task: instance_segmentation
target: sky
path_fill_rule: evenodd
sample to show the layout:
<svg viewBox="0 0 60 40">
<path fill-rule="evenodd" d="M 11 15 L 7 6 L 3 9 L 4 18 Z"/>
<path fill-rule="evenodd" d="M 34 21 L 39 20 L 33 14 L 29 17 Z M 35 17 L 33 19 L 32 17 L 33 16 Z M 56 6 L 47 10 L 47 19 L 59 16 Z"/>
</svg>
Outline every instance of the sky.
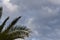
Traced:
<svg viewBox="0 0 60 40">
<path fill-rule="evenodd" d="M 17 24 L 18 25 L 24 25 L 28 27 L 33 31 L 32 35 L 28 38 L 25 39 L 28 40 L 60 40 L 60 0 L 0 0 L 0 4 L 3 8 L 3 14 L 1 19 L 0 24 L 3 22 L 6 17 L 10 16 L 10 18 L 8 22 L 6 23 L 8 24 L 15 18 L 19 16 L 23 16 L 22 17 Z M 19 40 L 19 39 L 18 38 L 18 40 Z"/>
</svg>

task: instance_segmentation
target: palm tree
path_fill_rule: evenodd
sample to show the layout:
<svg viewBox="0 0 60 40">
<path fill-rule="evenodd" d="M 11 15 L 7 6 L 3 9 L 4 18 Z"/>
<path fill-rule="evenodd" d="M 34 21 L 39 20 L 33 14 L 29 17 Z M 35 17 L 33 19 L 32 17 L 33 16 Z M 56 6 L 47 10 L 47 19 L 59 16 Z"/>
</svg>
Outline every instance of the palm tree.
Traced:
<svg viewBox="0 0 60 40">
<path fill-rule="evenodd" d="M 20 26 L 14 26 L 21 17 L 22 16 L 19 17 L 14 19 L 7 27 L 7 29 L 6 27 L 4 31 L 3 28 L 4 28 L 6 23 L 9 18 L 8 16 L 0 26 L 0 40 L 13 40 L 17 38 L 21 38 L 24 39 L 25 37 L 29 37 L 30 30 L 26 27 Z M 3 30 L 3 31 L 2 32 L 2 30 Z"/>
</svg>

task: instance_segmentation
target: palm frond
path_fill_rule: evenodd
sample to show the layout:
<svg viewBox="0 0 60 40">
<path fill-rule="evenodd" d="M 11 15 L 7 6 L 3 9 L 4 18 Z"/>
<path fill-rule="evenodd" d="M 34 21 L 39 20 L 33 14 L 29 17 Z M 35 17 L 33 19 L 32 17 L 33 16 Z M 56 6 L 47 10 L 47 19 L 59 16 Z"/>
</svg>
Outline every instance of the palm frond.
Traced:
<svg viewBox="0 0 60 40">
<path fill-rule="evenodd" d="M 11 31 L 19 30 L 23 30 L 28 31 L 30 29 L 25 26 L 20 26 L 22 25 L 18 26 L 19 25 L 16 26 L 11 28 Z"/>
<path fill-rule="evenodd" d="M 2 32 L 1 32 L 4 27 L 6 23 L 9 18 L 8 16 L 0 26 L 0 40 L 13 40 L 17 38 L 21 38 L 24 39 L 25 37 L 29 37 L 29 35 L 31 31 L 30 29 L 25 26 L 17 26 L 19 25 L 15 26 L 14 26 L 21 17 L 20 15 L 19 17 L 14 19 L 7 27 L 7 29 L 6 29 Z"/>
<path fill-rule="evenodd" d="M 30 30 L 30 29 L 24 26 L 16 26 L 12 28 L 11 27 L 9 34 L 11 36 L 13 36 L 13 39 L 20 38 L 24 39 L 25 37 L 29 37 L 31 31 Z"/>
<path fill-rule="evenodd" d="M 16 30 L 14 31 L 10 33 L 9 32 L 9 37 L 10 35 L 13 39 L 20 38 L 28 37 L 29 35 L 29 31 L 21 30 Z"/>
<path fill-rule="evenodd" d="M 0 19 L 2 15 L 2 7 L 0 7 Z"/>
<path fill-rule="evenodd" d="M 5 33 L 9 32 L 10 28 L 12 28 L 17 22 L 21 17 L 20 15 L 18 18 L 14 19 L 4 32 Z"/>
<path fill-rule="evenodd" d="M 9 18 L 8 16 L 0 26 L 0 32 L 1 32 L 4 26 Z"/>
</svg>

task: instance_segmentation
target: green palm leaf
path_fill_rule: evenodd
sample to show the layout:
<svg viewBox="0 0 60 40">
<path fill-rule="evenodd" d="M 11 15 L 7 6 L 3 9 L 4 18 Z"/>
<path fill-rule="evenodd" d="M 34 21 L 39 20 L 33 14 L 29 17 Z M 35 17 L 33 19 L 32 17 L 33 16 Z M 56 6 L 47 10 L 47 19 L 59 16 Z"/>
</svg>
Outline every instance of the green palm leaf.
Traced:
<svg viewBox="0 0 60 40">
<path fill-rule="evenodd" d="M 23 38 L 24 40 L 25 37 L 29 37 L 30 31 L 31 33 L 30 29 L 26 28 L 28 27 L 22 26 L 18 26 L 18 25 L 14 27 L 14 26 L 21 17 L 21 16 L 13 20 L 10 24 L 10 25 L 7 26 L 7 30 L 6 28 L 2 33 L 2 28 L 3 30 L 4 26 L 9 18 L 9 17 L 6 18 L 4 22 L 0 25 L 0 40 L 13 40 L 17 38 Z"/>
<path fill-rule="evenodd" d="M 4 26 L 9 18 L 10 17 L 7 17 L 4 22 L 0 25 L 0 32 L 1 32 Z"/>
<path fill-rule="evenodd" d="M 0 7 L 0 19 L 2 15 L 2 7 Z"/>
<path fill-rule="evenodd" d="M 21 16 L 13 20 L 6 30 L 3 32 L 5 33 L 9 32 L 10 28 L 12 28 L 17 22 L 21 17 Z"/>
<path fill-rule="evenodd" d="M 20 38 L 29 37 L 30 30 L 26 27 L 20 26 L 21 27 L 15 26 L 17 27 L 13 28 L 9 34 L 11 36 L 13 36 L 13 39 Z"/>
</svg>

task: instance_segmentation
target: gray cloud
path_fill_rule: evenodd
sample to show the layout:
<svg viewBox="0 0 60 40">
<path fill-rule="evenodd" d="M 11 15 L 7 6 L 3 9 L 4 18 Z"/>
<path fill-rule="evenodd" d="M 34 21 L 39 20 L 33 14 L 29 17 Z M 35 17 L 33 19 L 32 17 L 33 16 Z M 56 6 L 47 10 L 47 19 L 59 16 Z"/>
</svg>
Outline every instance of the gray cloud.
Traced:
<svg viewBox="0 0 60 40">
<path fill-rule="evenodd" d="M 6 2 L 8 2 L 8 6 L 9 5 L 12 7 L 9 8 L 6 7 L 8 7 L 7 4 L 2 5 L 4 6 L 3 15 L 2 21 L 5 17 L 10 16 L 11 17 L 10 19 L 11 20 L 11 18 L 13 18 L 12 19 L 16 17 L 21 15 L 22 17 L 20 21 L 17 23 L 20 24 L 20 23 L 29 27 L 29 29 L 30 27 L 33 32 L 32 35 L 29 39 L 26 40 L 60 40 L 60 33 L 59 35 L 60 31 L 59 33 L 60 29 L 60 26 L 59 28 L 60 24 L 60 11 L 59 13 L 60 9 L 60 6 L 52 3 L 50 1 L 44 0 L 11 0 Z M 10 9 L 11 8 L 11 9 L 14 8 L 15 4 L 17 7 L 15 10 L 11 11 Z M 10 20 L 9 22 L 10 24 Z M 52 2 L 53 2 L 53 1 L 52 0 Z M 12 5 L 10 5 L 10 4 L 11 4 Z"/>
</svg>

